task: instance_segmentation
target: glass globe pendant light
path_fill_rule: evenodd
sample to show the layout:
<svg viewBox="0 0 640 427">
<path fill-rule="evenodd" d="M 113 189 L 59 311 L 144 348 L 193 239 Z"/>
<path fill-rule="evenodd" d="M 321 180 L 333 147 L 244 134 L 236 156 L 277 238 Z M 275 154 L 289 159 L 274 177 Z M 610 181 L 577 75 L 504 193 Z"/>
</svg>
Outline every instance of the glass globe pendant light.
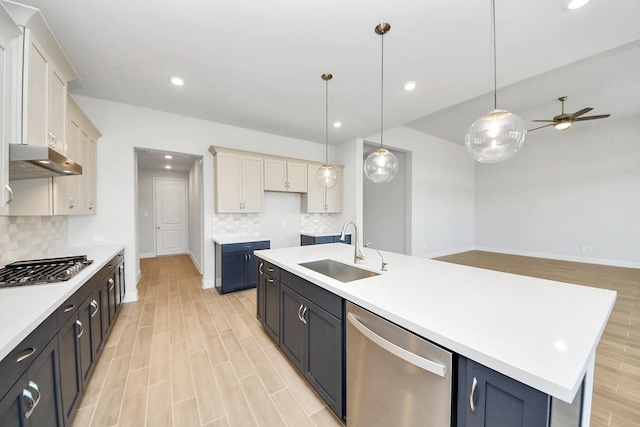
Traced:
<svg viewBox="0 0 640 427">
<path fill-rule="evenodd" d="M 497 86 L 495 12 L 495 0 L 492 0 L 493 57 L 494 67 L 494 110 L 484 115 L 473 123 L 467 132 L 465 140 L 465 144 L 469 152 L 474 159 L 483 163 L 497 163 L 509 159 L 520 150 L 524 143 L 527 131 L 521 118 L 505 110 L 497 109 Z"/>
<path fill-rule="evenodd" d="M 328 116 L 328 82 L 333 78 L 332 74 L 322 74 L 321 77 L 325 82 L 325 159 L 325 163 L 320 167 L 316 173 L 316 181 L 322 188 L 329 189 L 334 187 L 337 182 L 337 173 L 335 167 L 334 167 L 328 163 L 328 125 L 329 121 Z"/>
<path fill-rule="evenodd" d="M 397 172 L 398 164 L 397 159 L 393 153 L 383 147 L 383 122 L 384 78 L 384 34 L 390 31 L 390 24 L 386 23 L 382 23 L 375 27 L 375 32 L 381 36 L 382 45 L 381 68 L 381 103 L 380 148 L 369 154 L 364 163 L 364 173 L 369 180 L 375 183 L 384 183 L 392 180 Z"/>
</svg>

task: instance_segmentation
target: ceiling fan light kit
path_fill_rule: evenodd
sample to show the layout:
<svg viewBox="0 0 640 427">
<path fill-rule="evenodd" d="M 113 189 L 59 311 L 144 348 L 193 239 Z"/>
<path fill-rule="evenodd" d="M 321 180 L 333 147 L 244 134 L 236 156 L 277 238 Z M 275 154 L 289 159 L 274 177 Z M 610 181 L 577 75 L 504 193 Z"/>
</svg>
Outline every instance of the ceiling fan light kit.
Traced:
<svg viewBox="0 0 640 427">
<path fill-rule="evenodd" d="M 529 132 L 551 126 L 559 130 L 568 130 L 572 125 L 575 122 L 600 119 L 610 117 L 610 114 L 606 114 L 582 117 L 585 114 L 593 110 L 591 107 L 584 108 L 572 114 L 565 113 L 564 108 L 564 103 L 567 99 L 567 96 L 563 96 L 557 99 L 561 102 L 561 114 L 556 116 L 549 120 L 533 120 L 533 122 L 547 122 L 548 124 L 529 130 Z"/>
<path fill-rule="evenodd" d="M 492 21 L 493 55 L 494 75 L 494 110 L 484 115 L 473 123 L 467 132 L 465 139 L 465 144 L 470 154 L 476 161 L 484 163 L 497 163 L 509 159 L 519 151 L 524 143 L 527 131 L 522 119 L 506 110 L 497 109 L 497 73 L 495 17 L 495 0 L 491 1 Z"/>
<path fill-rule="evenodd" d="M 397 159 L 393 153 L 383 147 L 383 129 L 384 95 L 384 34 L 390 31 L 391 26 L 387 23 L 381 23 L 375 27 L 375 33 L 381 36 L 381 96 L 380 143 L 380 148 L 369 154 L 364 163 L 364 172 L 367 178 L 374 183 L 382 183 L 391 181 L 397 172 L 398 167 L 398 163 Z"/>
</svg>

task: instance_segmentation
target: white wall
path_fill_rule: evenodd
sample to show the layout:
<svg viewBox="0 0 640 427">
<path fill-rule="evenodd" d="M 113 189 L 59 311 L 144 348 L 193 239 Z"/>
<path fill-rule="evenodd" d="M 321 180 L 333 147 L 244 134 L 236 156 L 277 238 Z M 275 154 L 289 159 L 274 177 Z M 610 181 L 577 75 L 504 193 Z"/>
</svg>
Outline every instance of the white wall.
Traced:
<svg viewBox="0 0 640 427">
<path fill-rule="evenodd" d="M 411 187 L 408 191 L 410 195 L 410 246 L 412 255 L 431 257 L 469 250 L 474 248 L 474 162 L 469 156 L 465 147 L 403 126 L 400 126 L 384 131 L 384 146 L 411 153 L 410 179 Z M 368 141 L 379 141 L 379 134 L 368 137 Z M 362 176 L 362 150 L 360 154 L 359 175 Z M 359 188 L 362 189 L 362 180 Z"/>
<path fill-rule="evenodd" d="M 411 228 L 407 221 L 410 221 L 410 217 L 407 213 L 407 200 L 410 196 L 410 190 L 411 186 L 407 184 L 407 178 L 411 176 L 407 159 L 411 154 L 395 150 L 391 150 L 398 160 L 398 168 L 395 176 L 391 181 L 382 183 L 374 183 L 367 179 L 363 179 L 363 244 L 370 240 L 381 250 L 404 254 L 410 251 L 410 246 L 407 246 L 407 228 Z M 367 144 L 364 148 L 364 161 L 369 153 L 379 148 L 379 146 L 372 146 Z"/>
<path fill-rule="evenodd" d="M 196 160 L 188 175 L 188 251 L 194 263 L 200 272 L 203 273 L 204 258 L 203 260 L 204 232 L 203 226 L 204 222 L 203 199 L 204 201 L 203 172 L 202 168 L 203 160 Z"/>
<path fill-rule="evenodd" d="M 476 245 L 481 249 L 536 256 L 636 267 L 640 266 L 640 121 L 637 117 L 617 121 L 612 119 L 576 124 L 571 130 L 563 132 L 547 129 L 530 133 L 522 150 L 511 159 L 503 163 L 491 165 L 478 164 L 476 172 Z"/>
<path fill-rule="evenodd" d="M 136 283 L 139 275 L 138 251 L 136 239 L 137 227 L 135 213 L 136 196 L 135 192 L 136 170 L 134 148 L 146 148 L 179 152 L 202 156 L 204 230 L 205 242 L 203 250 L 203 281 L 213 283 L 213 262 L 206 262 L 213 259 L 212 225 L 213 207 L 213 158 L 208 152 L 209 145 L 216 145 L 314 160 L 324 160 L 324 145 L 205 121 L 143 108 L 86 97 L 76 96 L 77 101 L 103 135 L 98 143 L 97 200 L 97 212 L 95 216 L 69 217 L 69 241 L 74 244 L 94 244 L 96 239 L 102 239 L 106 242 L 124 244 L 126 248 L 127 275 L 126 280 L 130 283 Z M 128 285 L 126 299 L 131 300 L 137 298 L 135 287 Z"/>
</svg>

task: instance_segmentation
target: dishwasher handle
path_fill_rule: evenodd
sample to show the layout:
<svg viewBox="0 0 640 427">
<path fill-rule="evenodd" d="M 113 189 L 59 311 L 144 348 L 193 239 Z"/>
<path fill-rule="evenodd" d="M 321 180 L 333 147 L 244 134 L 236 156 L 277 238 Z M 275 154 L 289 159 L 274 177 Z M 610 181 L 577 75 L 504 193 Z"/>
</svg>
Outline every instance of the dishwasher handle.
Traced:
<svg viewBox="0 0 640 427">
<path fill-rule="evenodd" d="M 411 364 L 421 368 L 429 372 L 442 377 L 445 377 L 446 371 L 446 366 L 414 354 L 381 337 L 369 329 L 359 321 L 355 315 L 348 312 L 347 317 L 348 321 L 360 332 L 367 338 L 380 347 Z"/>
</svg>

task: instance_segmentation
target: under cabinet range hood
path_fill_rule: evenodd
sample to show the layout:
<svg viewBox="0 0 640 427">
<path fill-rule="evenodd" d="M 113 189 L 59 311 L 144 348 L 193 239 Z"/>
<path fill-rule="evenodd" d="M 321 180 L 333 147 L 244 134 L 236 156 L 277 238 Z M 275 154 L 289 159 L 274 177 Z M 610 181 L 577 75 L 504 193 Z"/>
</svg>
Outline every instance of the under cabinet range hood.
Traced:
<svg viewBox="0 0 640 427">
<path fill-rule="evenodd" d="M 77 175 L 81 175 L 83 170 L 81 165 L 50 148 L 46 146 L 38 146 L 22 144 L 9 144 L 9 180 L 16 180 Z"/>
</svg>

